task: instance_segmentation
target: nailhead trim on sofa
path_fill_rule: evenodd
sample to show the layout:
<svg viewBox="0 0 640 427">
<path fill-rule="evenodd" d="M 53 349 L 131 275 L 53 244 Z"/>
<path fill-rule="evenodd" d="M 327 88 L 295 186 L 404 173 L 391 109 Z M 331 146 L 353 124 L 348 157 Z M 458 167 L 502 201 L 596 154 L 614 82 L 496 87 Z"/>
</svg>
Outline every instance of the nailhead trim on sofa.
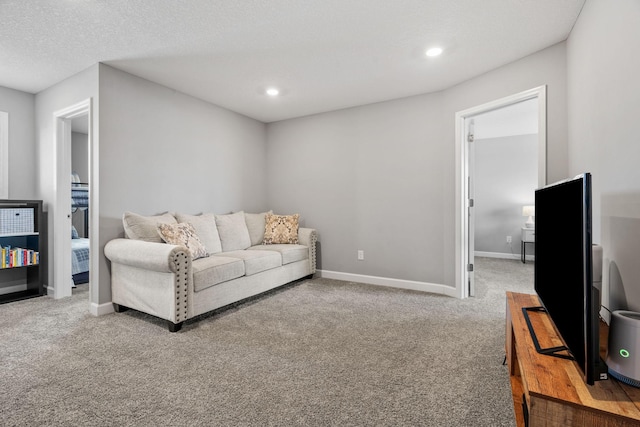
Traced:
<svg viewBox="0 0 640 427">
<path fill-rule="evenodd" d="M 188 315 L 187 311 L 188 303 L 188 296 L 187 287 L 189 274 L 191 267 L 190 257 L 185 252 L 181 251 L 179 252 L 175 252 L 173 258 L 170 260 L 173 268 L 176 273 L 176 281 L 175 285 L 176 295 L 176 317 L 177 323 L 181 322 L 187 319 Z"/>
</svg>

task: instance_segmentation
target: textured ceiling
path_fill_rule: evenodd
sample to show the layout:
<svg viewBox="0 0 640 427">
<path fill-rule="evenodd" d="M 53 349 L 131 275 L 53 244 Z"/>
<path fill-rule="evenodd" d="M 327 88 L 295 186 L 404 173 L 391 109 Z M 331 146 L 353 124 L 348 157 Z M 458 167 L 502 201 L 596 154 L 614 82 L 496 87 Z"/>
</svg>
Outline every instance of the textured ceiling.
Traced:
<svg viewBox="0 0 640 427">
<path fill-rule="evenodd" d="M 440 90 L 520 58 L 566 39 L 585 0 L 199 0 L 0 0 L 0 86 L 36 93 L 96 63 L 101 62 L 265 122 L 273 121 Z M 424 54 L 427 47 L 441 45 L 446 50 L 439 58 L 427 58 Z M 263 91 L 271 85 L 281 88 L 282 96 L 268 98 Z"/>
</svg>

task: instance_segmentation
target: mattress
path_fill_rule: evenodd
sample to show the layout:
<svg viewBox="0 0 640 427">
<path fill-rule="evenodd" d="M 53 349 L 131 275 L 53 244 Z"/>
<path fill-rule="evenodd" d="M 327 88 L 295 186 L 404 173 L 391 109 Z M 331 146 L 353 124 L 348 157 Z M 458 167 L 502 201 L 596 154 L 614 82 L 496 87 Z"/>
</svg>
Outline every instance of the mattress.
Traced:
<svg viewBox="0 0 640 427">
<path fill-rule="evenodd" d="M 89 271 L 89 238 L 78 238 L 76 239 L 71 239 L 72 255 L 72 274 L 74 275 L 85 272 Z"/>
</svg>

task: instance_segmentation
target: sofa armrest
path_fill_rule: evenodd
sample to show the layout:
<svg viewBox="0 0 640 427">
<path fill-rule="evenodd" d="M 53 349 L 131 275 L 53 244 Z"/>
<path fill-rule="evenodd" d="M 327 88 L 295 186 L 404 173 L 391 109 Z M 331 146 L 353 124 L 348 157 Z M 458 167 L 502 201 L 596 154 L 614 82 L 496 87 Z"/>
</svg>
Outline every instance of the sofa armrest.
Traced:
<svg viewBox="0 0 640 427">
<path fill-rule="evenodd" d="M 307 246 L 311 246 L 312 241 L 314 244 L 317 239 L 317 232 L 315 229 L 309 228 L 300 227 L 298 231 L 298 236 L 299 244 Z"/>
<path fill-rule="evenodd" d="M 109 241 L 105 246 L 104 251 L 105 255 L 111 262 L 159 272 L 176 272 L 176 264 L 174 261 L 179 254 L 183 253 L 190 258 L 186 248 L 181 246 L 130 239 L 119 238 Z"/>
<path fill-rule="evenodd" d="M 311 274 L 314 274 L 316 271 L 316 254 L 317 232 L 315 229 L 301 227 L 298 231 L 298 236 L 299 244 L 304 245 L 309 247 L 309 258 Z"/>
<path fill-rule="evenodd" d="M 112 303 L 141 311 L 167 320 L 173 324 L 173 330 L 179 329 L 181 322 L 189 318 L 192 310 L 190 303 L 193 293 L 192 258 L 185 247 L 173 245 L 120 238 L 109 241 L 105 246 L 104 253 L 111 262 L 111 285 Z"/>
</svg>

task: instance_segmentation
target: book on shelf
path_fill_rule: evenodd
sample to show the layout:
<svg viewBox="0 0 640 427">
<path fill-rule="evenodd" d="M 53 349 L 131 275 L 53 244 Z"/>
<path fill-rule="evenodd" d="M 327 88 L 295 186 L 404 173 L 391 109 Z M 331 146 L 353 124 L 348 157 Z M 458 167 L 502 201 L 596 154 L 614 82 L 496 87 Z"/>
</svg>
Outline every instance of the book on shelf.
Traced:
<svg viewBox="0 0 640 427">
<path fill-rule="evenodd" d="M 9 268 L 25 266 L 38 265 L 39 263 L 39 252 L 31 249 L 18 248 L 14 248 L 10 246 L 5 246 L 0 249 L 1 264 L 0 268 Z"/>
</svg>

